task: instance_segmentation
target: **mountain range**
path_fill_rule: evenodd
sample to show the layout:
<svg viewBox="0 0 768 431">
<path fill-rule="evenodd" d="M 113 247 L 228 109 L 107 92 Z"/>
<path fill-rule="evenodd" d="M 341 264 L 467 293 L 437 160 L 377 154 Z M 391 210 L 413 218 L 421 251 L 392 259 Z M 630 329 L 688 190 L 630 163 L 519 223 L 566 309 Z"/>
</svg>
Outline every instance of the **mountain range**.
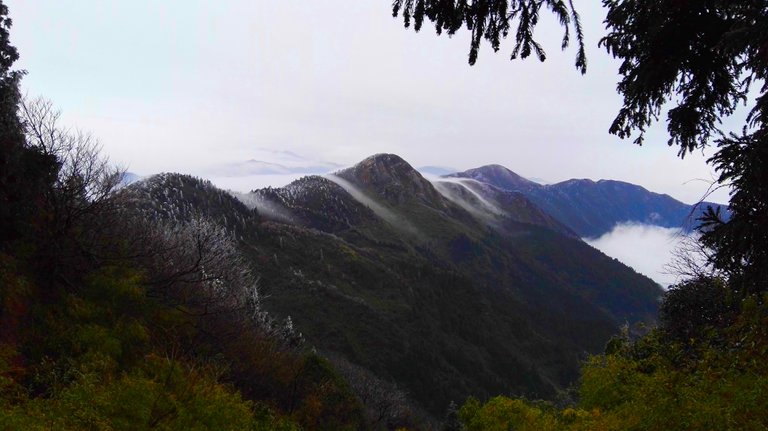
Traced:
<svg viewBox="0 0 768 431">
<path fill-rule="evenodd" d="M 447 188 L 453 188 L 454 192 L 465 193 L 461 187 L 445 185 L 447 179 L 454 179 L 460 182 L 469 179 L 475 180 L 482 185 L 463 183 L 476 194 L 478 187 L 494 186 L 499 189 L 520 193 L 542 210 L 581 237 L 594 239 L 608 233 L 619 224 L 640 224 L 670 228 L 678 228 L 687 233 L 695 229 L 699 218 L 708 206 L 721 206 L 711 202 L 700 202 L 694 205 L 688 205 L 665 194 L 654 193 L 640 186 L 620 181 L 606 180 L 572 179 L 553 184 L 547 184 L 543 181 L 523 177 L 501 165 L 487 165 L 459 172 L 452 168 L 437 166 L 422 166 L 415 169 L 420 173 L 428 175 L 435 185 L 445 192 Z M 248 190 L 247 182 L 254 182 L 260 177 L 283 176 L 286 183 L 303 175 L 324 175 L 342 167 L 338 164 L 315 160 L 290 152 L 260 150 L 269 161 L 255 159 L 213 166 L 204 169 L 204 176 L 212 175 L 222 187 Z M 727 219 L 729 214 L 726 206 L 721 207 L 722 212 Z M 261 183 L 273 185 L 280 183 L 270 179 Z M 228 179 L 240 178 L 249 180 L 234 183 Z"/>
<path fill-rule="evenodd" d="M 501 165 L 489 165 L 447 175 L 452 178 L 466 178 L 492 185 L 504 190 L 518 192 L 522 194 L 544 211 L 560 221 L 582 237 L 595 238 L 611 231 L 619 223 L 638 223 L 671 228 L 679 228 L 688 232 L 696 227 L 698 219 L 708 206 L 719 207 L 717 203 L 703 202 L 693 205 L 687 205 L 665 194 L 653 193 L 640 186 L 620 181 L 606 180 L 573 179 L 550 185 L 543 185 L 524 178 Z M 723 213 L 727 215 L 727 209 L 722 207 Z"/>
<path fill-rule="evenodd" d="M 185 175 L 167 174 L 150 177 L 127 187 L 135 205 L 150 216 L 183 222 L 194 217 L 207 217 L 223 225 L 240 241 L 241 249 L 261 279 L 265 307 L 278 316 L 290 317 L 309 345 L 331 356 L 339 355 L 404 388 L 417 403 L 433 414 L 440 415 L 452 400 L 512 393 L 550 399 L 578 378 L 578 366 L 588 353 L 598 353 L 622 324 L 655 321 L 661 289 L 654 282 L 584 243 L 574 225 L 546 211 L 525 193 L 466 176 L 449 177 L 430 182 L 397 155 L 378 154 L 331 175 L 307 176 L 284 187 L 260 189 L 234 197 L 205 181 Z"/>
</svg>

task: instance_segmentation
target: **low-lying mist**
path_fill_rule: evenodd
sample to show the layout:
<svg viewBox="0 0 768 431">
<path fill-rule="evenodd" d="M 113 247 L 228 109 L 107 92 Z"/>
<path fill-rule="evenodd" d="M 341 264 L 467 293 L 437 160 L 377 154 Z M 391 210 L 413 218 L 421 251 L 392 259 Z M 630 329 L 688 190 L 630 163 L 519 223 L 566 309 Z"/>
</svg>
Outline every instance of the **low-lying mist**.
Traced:
<svg viewBox="0 0 768 431">
<path fill-rule="evenodd" d="M 426 177 L 440 194 L 447 199 L 460 206 L 480 219 L 488 221 L 495 216 L 501 215 L 502 211 L 495 205 L 487 200 L 470 186 L 476 180 L 466 179 L 444 178 L 432 178 Z"/>
<path fill-rule="evenodd" d="M 679 281 L 677 274 L 671 274 L 670 269 L 665 267 L 673 260 L 675 251 L 687 237 L 679 229 L 632 223 L 617 224 L 612 231 L 596 239 L 583 239 L 588 243 L 606 254 L 617 259 L 641 273 L 649 277 L 665 288 Z"/>
<path fill-rule="evenodd" d="M 385 207 L 368 196 L 361 190 L 348 181 L 334 174 L 327 174 L 323 177 L 333 182 L 342 188 L 356 200 L 370 209 L 379 217 L 394 227 L 414 235 L 418 234 L 418 230 L 409 222 L 404 218 Z"/>
</svg>

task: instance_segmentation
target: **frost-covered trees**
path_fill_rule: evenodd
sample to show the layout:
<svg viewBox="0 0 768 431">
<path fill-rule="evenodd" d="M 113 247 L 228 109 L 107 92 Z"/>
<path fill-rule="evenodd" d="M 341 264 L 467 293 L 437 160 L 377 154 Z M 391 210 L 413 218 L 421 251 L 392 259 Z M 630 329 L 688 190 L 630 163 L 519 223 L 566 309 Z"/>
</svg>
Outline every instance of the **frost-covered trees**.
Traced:
<svg viewBox="0 0 768 431">
<path fill-rule="evenodd" d="M 275 320 L 263 309 L 259 295 L 258 276 L 253 273 L 248 262 L 244 259 L 232 234 L 219 224 L 201 216 L 194 217 L 188 222 L 164 220 L 155 220 L 126 212 L 125 224 L 130 232 L 132 255 L 147 272 L 147 294 L 170 306 L 198 316 L 224 315 L 231 324 L 234 336 L 245 326 L 256 325 L 265 335 L 279 338 L 283 342 L 296 345 L 300 340 L 300 335 L 294 330 L 290 321 L 280 322 Z"/>
</svg>

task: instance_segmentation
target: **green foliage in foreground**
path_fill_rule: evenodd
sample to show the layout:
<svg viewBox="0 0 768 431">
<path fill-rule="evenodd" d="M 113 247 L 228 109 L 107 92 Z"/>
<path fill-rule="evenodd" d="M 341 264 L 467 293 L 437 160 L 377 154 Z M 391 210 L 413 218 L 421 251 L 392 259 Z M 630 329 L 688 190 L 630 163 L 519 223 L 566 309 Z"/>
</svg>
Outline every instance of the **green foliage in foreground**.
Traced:
<svg viewBox="0 0 768 431">
<path fill-rule="evenodd" d="M 766 429 L 768 422 L 768 341 L 768 297 L 761 298 L 751 297 L 743 300 L 733 324 L 721 330 L 711 326 L 700 339 L 676 340 L 662 327 L 635 341 L 630 341 L 625 337 L 612 341 L 604 354 L 591 357 L 583 367 L 581 381 L 578 389 L 579 401 L 575 406 L 560 409 L 548 403 L 535 403 L 522 399 L 514 399 L 500 396 L 483 403 L 471 398 L 459 409 L 459 416 L 466 430 L 689 430 L 693 429 L 742 430 Z"/>
<path fill-rule="evenodd" d="M 0 416 L 0 428 L 32 430 L 43 429 L 74 430 L 88 429 L 97 430 L 126 429 L 197 430 L 209 429 L 226 430 L 291 430 L 299 428 L 291 423 L 278 419 L 266 408 L 254 409 L 254 402 L 243 400 L 238 392 L 217 382 L 211 370 L 195 368 L 180 362 L 152 356 L 143 361 L 140 366 L 128 373 L 115 374 L 113 362 L 106 356 L 99 359 L 95 358 L 77 371 L 77 377 L 72 383 L 48 398 L 22 398 L 10 403 L 6 398 Z M 17 392 L 11 383 L 2 388 L 7 392 Z"/>
<path fill-rule="evenodd" d="M 243 398 L 237 388 L 223 383 L 226 367 L 213 361 L 203 362 L 189 355 L 172 358 L 158 354 L 151 344 L 151 328 L 171 322 L 179 323 L 183 321 L 168 310 L 156 314 L 142 287 L 140 273 L 124 268 L 107 267 L 90 272 L 78 291 L 65 294 L 48 304 L 41 304 L 21 296 L 10 298 L 20 290 L 4 291 L 4 303 L 29 304 L 37 317 L 22 339 L 36 340 L 35 345 L 20 343 L 21 351 L 8 343 L 0 343 L 0 430 L 82 430 L 142 429 L 183 430 L 221 429 L 280 430 L 301 429 L 298 425 L 265 406 Z M 12 257 L 0 254 L 0 281 L 7 288 L 32 284 L 14 268 Z"/>
</svg>

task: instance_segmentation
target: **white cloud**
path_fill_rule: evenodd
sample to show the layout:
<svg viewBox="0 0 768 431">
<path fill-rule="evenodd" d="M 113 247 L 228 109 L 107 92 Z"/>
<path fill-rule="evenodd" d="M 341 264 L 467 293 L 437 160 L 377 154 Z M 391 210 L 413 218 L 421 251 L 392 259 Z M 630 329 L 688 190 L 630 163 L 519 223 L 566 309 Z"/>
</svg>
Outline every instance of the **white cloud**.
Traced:
<svg viewBox="0 0 768 431">
<path fill-rule="evenodd" d="M 666 266 L 672 261 L 673 253 L 679 246 L 685 237 L 678 229 L 639 224 L 626 223 L 618 225 L 610 232 L 596 239 L 585 239 L 586 242 L 608 255 L 617 259 L 641 273 L 651 278 L 665 288 L 678 281 L 677 276 L 670 273 Z"/>
<path fill-rule="evenodd" d="M 210 180 L 213 184 L 222 189 L 243 193 L 247 193 L 253 190 L 268 187 L 282 187 L 302 177 L 307 176 L 304 174 L 283 174 L 263 175 L 231 176 L 211 176 L 213 177 L 203 176 L 203 177 Z"/>
<path fill-rule="evenodd" d="M 373 199 L 364 192 L 348 181 L 334 174 L 328 174 L 323 176 L 330 181 L 334 182 L 350 194 L 356 200 L 369 208 L 379 217 L 384 220 L 392 226 L 402 231 L 412 234 L 419 234 L 418 230 L 406 219 Z"/>
</svg>

